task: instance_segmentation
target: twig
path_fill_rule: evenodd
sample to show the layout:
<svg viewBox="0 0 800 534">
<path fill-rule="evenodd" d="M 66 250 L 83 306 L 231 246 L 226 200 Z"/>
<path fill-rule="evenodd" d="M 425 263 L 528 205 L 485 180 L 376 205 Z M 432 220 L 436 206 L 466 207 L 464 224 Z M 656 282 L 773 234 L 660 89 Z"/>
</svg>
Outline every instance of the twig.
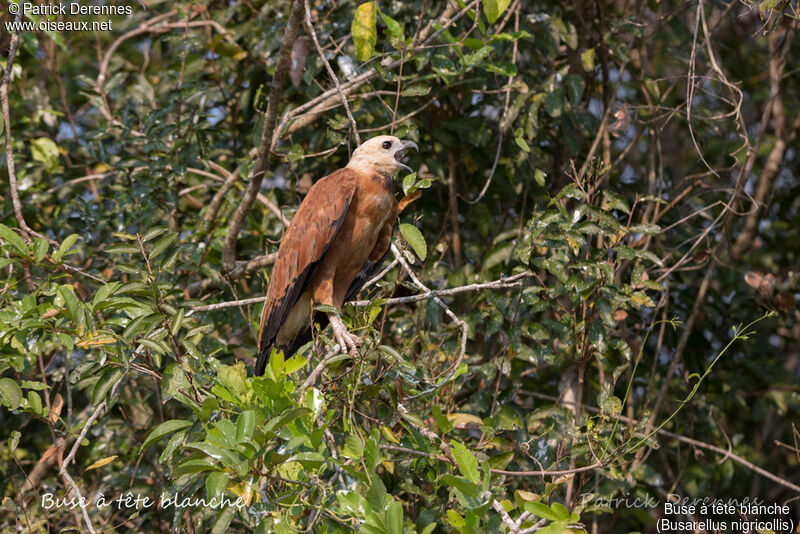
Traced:
<svg viewBox="0 0 800 534">
<path fill-rule="evenodd" d="M 408 296 L 391 298 L 379 303 L 382 305 L 386 305 L 410 303 L 435 298 L 454 295 L 467 292 L 478 291 L 486 289 L 503 289 L 522 286 L 522 279 L 529 277 L 531 273 L 526 271 L 509 277 L 489 282 L 472 284 L 448 289 L 436 290 L 429 290 L 424 293 Z M 368 300 L 351 301 L 350 304 L 356 306 L 366 306 L 372 302 Z"/>
<path fill-rule="evenodd" d="M 480 201 L 484 196 L 490 186 L 496 171 L 502 149 L 504 133 L 506 129 L 510 126 L 507 122 L 510 99 L 512 89 L 511 85 L 515 76 L 509 76 L 507 83 L 508 87 L 505 92 L 503 116 L 499 124 L 498 141 L 493 163 L 486 181 L 483 187 L 479 193 L 474 199 L 470 200 L 464 199 L 468 204 L 473 205 Z M 518 49 L 518 42 L 516 39 L 513 44 L 512 55 L 512 64 L 516 65 Z M 515 31 L 519 31 L 519 7 L 515 14 Z M 476 11 L 476 23 L 478 19 L 479 15 Z"/>
<path fill-rule="evenodd" d="M 465 356 L 468 333 L 468 328 L 467 323 L 454 314 L 450 309 L 437 295 L 430 296 L 461 329 L 461 338 L 459 352 L 455 362 L 454 362 L 444 378 L 440 380 L 438 384 L 417 394 L 406 397 L 409 399 L 414 399 L 431 393 L 437 391 L 452 379 L 462 362 Z M 403 269 L 408 275 L 416 286 L 426 292 L 431 294 L 431 290 L 422 283 L 406 261 L 394 243 L 391 246 L 392 253 Z"/>
<path fill-rule="evenodd" d="M 311 36 L 318 53 L 324 64 L 329 75 L 332 79 L 338 92 L 350 123 L 352 131 L 356 141 L 357 147 L 361 142 L 356 122 L 353 116 L 347 101 L 347 97 L 342 89 L 341 85 L 338 78 L 333 70 L 320 45 L 314 28 L 311 19 L 311 13 L 309 0 L 304 0 L 305 12 L 305 20 L 307 28 Z"/>
<path fill-rule="evenodd" d="M 308 388 L 313 386 L 331 358 L 336 355 L 341 353 L 340 346 L 337 344 L 331 348 L 319 362 L 313 371 L 308 376 L 298 390 L 301 394 Z"/>
</svg>

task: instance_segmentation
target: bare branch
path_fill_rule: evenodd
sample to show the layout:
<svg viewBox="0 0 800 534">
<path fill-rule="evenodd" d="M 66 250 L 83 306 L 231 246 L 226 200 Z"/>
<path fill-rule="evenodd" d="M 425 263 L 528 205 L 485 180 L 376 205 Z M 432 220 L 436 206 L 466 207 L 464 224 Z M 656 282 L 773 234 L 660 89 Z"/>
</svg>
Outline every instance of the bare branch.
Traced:
<svg viewBox="0 0 800 534">
<path fill-rule="evenodd" d="M 376 302 L 382 306 L 410 303 L 431 299 L 487 289 L 504 289 L 523 286 L 521 280 L 533 274 L 529 272 L 523 272 L 510 277 L 484 283 L 479 283 L 439 290 L 427 290 L 423 293 L 410 296 L 392 298 Z M 207 305 L 197 306 L 191 309 L 197 312 L 214 310 L 260 303 L 266 301 L 266 296 L 223 302 Z M 347 303 L 359 307 L 368 306 L 374 302 L 369 300 L 358 300 Z M 396 259 L 384 272 L 388 272 L 397 263 Z M 266 263 L 268 257 L 262 257 Z M 256 260 L 247 263 L 256 262 Z"/>
<path fill-rule="evenodd" d="M 356 141 L 357 146 L 361 144 L 358 128 L 347 101 L 347 97 L 343 91 L 339 80 L 326 57 L 320 45 L 311 20 L 311 12 L 309 4 L 309 0 L 304 0 L 305 10 L 305 20 L 307 28 L 311 36 L 320 57 L 323 62 L 328 73 L 332 79 L 338 92 L 350 123 L 352 131 Z"/>
<path fill-rule="evenodd" d="M 237 238 L 245 219 L 257 196 L 270 161 L 273 136 L 277 122 L 278 108 L 283 87 L 287 82 L 291 60 L 291 50 L 298 36 L 304 10 L 303 0 L 294 0 L 286 31 L 283 37 L 275 68 L 275 72 L 272 80 L 260 143 L 252 176 L 242 200 L 230 222 L 223 249 L 222 258 L 222 264 L 223 270 L 229 273 L 235 269 L 236 246 Z"/>
<path fill-rule="evenodd" d="M 31 240 L 29 236 L 35 232 L 27 224 L 23 216 L 17 183 L 15 165 L 11 141 L 12 137 L 8 96 L 8 87 L 11 81 L 11 74 L 19 43 L 19 27 L 22 16 L 22 10 L 18 10 L 15 19 L 16 29 L 11 38 L 6 67 L 0 85 L 0 102 L 2 106 L 2 116 L 5 126 L 5 147 L 10 190 L 14 212 L 23 237 L 28 244 Z"/>
</svg>

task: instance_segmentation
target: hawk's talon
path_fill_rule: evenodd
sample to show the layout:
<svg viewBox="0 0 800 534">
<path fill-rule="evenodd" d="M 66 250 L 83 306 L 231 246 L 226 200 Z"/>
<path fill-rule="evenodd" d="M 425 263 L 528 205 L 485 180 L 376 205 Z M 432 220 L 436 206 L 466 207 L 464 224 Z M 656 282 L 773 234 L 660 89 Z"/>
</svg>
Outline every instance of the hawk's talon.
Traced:
<svg viewBox="0 0 800 534">
<path fill-rule="evenodd" d="M 364 342 L 359 337 L 349 332 L 338 315 L 331 315 L 330 322 L 332 326 L 334 337 L 339 345 L 340 350 L 344 353 L 354 355 L 358 355 L 358 346 Z"/>
</svg>

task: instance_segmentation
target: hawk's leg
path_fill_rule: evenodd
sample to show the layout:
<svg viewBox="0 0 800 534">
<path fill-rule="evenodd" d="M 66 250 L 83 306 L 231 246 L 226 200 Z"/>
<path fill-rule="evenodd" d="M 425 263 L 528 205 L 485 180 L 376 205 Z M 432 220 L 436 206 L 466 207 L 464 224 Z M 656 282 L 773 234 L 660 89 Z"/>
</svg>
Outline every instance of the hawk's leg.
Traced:
<svg viewBox="0 0 800 534">
<path fill-rule="evenodd" d="M 354 355 L 358 355 L 358 346 L 362 344 L 362 340 L 357 336 L 348 331 L 338 313 L 329 313 L 329 319 L 333 330 L 334 336 L 342 352 Z"/>
</svg>

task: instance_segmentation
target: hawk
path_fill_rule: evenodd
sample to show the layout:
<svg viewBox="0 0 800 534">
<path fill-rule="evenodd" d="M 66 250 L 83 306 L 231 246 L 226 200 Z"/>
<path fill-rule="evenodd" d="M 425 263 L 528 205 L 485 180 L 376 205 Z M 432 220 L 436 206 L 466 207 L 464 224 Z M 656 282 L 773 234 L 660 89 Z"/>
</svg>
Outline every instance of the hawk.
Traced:
<svg viewBox="0 0 800 534">
<path fill-rule="evenodd" d="M 349 332 L 343 323 L 339 313 L 343 303 L 355 297 L 369 278 L 376 273 L 390 246 L 393 228 L 398 214 L 398 204 L 395 199 L 394 176 L 399 169 L 412 170 L 400 160 L 410 148 L 418 149 L 416 143 L 391 136 L 377 136 L 366 141 L 354 151 L 346 167 L 336 170 L 318 181 L 310 188 L 283 236 L 272 272 L 258 335 L 258 357 L 255 370 L 256 375 L 263 375 L 273 346 L 282 351 L 287 359 L 309 340 L 313 305 L 326 305 L 336 310 L 325 314 L 317 312 L 314 318 L 324 325 L 326 317 L 331 324 L 334 337 L 342 351 L 355 353 L 361 342 L 359 337 Z"/>
</svg>

